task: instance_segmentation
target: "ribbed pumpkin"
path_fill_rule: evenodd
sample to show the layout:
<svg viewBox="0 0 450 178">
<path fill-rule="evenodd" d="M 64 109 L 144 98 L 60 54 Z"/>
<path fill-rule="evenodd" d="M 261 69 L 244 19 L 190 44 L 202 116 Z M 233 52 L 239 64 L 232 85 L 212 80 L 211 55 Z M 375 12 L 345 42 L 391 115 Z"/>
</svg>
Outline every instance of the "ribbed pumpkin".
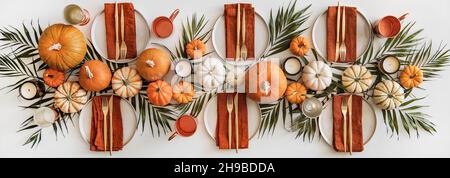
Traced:
<svg viewBox="0 0 450 178">
<path fill-rule="evenodd" d="M 303 102 L 305 100 L 307 92 L 307 90 L 305 86 L 297 82 L 293 82 L 295 83 L 291 83 L 287 88 L 285 94 L 286 99 L 291 103 L 295 104 L 299 104 Z"/>
<path fill-rule="evenodd" d="M 171 64 L 170 56 L 165 52 L 159 49 L 154 48 L 150 48 L 141 53 L 137 60 L 136 64 L 138 73 L 146 80 L 149 81 L 154 81 L 162 79 L 169 71 Z"/>
<path fill-rule="evenodd" d="M 164 106 L 169 104 L 172 98 L 172 89 L 170 85 L 166 82 L 161 80 L 156 80 L 158 81 L 153 82 L 148 85 L 147 94 L 149 102 L 154 105 L 160 106 Z"/>
<path fill-rule="evenodd" d="M 342 79 L 342 83 L 346 91 L 350 92 L 351 93 L 359 93 L 367 91 L 372 84 L 372 76 L 370 72 L 366 67 L 359 65 L 353 65 L 349 67 L 343 72 Z"/>
<path fill-rule="evenodd" d="M 80 84 L 85 90 L 90 91 L 97 91 L 97 92 L 107 88 L 110 84 L 112 75 L 110 69 L 107 64 L 106 64 L 99 60 L 91 60 L 86 62 L 85 62 L 80 69 L 79 76 L 79 80 Z"/>
<path fill-rule="evenodd" d="M 46 69 L 43 75 L 43 77 L 44 83 L 51 87 L 55 88 L 59 86 L 64 83 L 65 75 L 65 73 L 51 68 L 47 69 Z"/>
<path fill-rule="evenodd" d="M 405 66 L 405 67 L 401 74 L 400 75 L 400 83 L 405 89 L 409 89 L 417 87 L 423 82 L 423 73 L 421 69 L 419 67 L 415 66 Z"/>
<path fill-rule="evenodd" d="M 87 49 L 86 41 L 84 37 L 82 32 L 73 26 L 69 25 L 60 24 L 56 24 L 47 28 L 42 34 L 39 40 L 39 54 L 41 58 L 47 65 L 51 67 L 62 71 L 70 69 L 76 66 L 82 62 L 85 56 Z"/>
<path fill-rule="evenodd" d="M 132 97 L 139 93 L 142 87 L 142 83 L 143 83 L 141 78 L 138 74 L 136 70 L 130 67 L 125 67 L 116 71 L 113 76 L 112 81 L 112 90 L 113 88 L 115 94 L 124 98 L 127 98 Z"/>
<path fill-rule="evenodd" d="M 185 104 L 190 102 L 192 101 L 195 94 L 194 86 L 191 83 L 183 81 L 180 81 L 178 84 L 173 87 L 173 99 L 179 103 L 181 104 Z"/>
<path fill-rule="evenodd" d="M 312 90 L 316 91 L 320 91 L 325 89 L 329 86 L 331 85 L 332 79 L 332 71 L 330 67 L 325 63 L 322 61 L 311 61 L 304 67 L 302 75 L 302 79 L 306 87 Z"/>
<path fill-rule="evenodd" d="M 266 62 L 261 62 L 253 66 L 249 69 L 245 75 L 245 86 L 246 92 L 248 97 L 258 102 L 269 103 L 276 101 L 283 96 L 286 90 L 287 86 L 287 79 L 283 72 L 278 65 L 274 64 L 269 61 L 264 61 Z"/>
<path fill-rule="evenodd" d="M 404 92 L 402 87 L 396 82 L 388 80 L 384 80 L 386 81 L 379 82 L 375 87 L 373 94 L 373 99 L 376 105 L 377 105 L 383 109 L 387 110 L 391 110 L 397 108 L 403 103 L 404 97 Z"/>
<path fill-rule="evenodd" d="M 88 96 L 86 91 L 82 89 L 78 83 L 69 81 L 58 87 L 55 93 L 54 100 L 55 98 L 55 107 L 59 108 L 62 112 L 67 113 L 75 113 L 81 110 L 82 108 L 86 103 L 88 99 Z"/>
<path fill-rule="evenodd" d="M 195 39 L 196 40 L 193 40 L 186 45 L 186 52 L 188 56 L 192 59 L 196 59 L 200 58 L 204 55 L 206 51 L 206 47 L 203 41 Z"/>
<path fill-rule="evenodd" d="M 306 55 L 310 48 L 310 47 L 309 43 L 305 37 L 301 36 L 297 36 L 292 39 L 290 45 L 290 50 L 293 54 L 298 56 L 302 56 Z"/>
</svg>

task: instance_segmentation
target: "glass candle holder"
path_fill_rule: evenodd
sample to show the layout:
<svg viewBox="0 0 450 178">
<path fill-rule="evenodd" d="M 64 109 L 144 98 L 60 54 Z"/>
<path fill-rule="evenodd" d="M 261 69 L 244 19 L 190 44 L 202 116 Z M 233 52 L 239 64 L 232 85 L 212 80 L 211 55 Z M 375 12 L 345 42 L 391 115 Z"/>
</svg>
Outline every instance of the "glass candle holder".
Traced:
<svg viewBox="0 0 450 178">
<path fill-rule="evenodd" d="M 89 23 L 90 19 L 90 15 L 88 11 L 87 10 L 80 7 L 80 6 L 73 4 L 69 4 L 71 5 L 66 6 L 64 10 L 64 17 L 67 22 L 73 25 L 78 25 L 83 26 Z"/>
</svg>

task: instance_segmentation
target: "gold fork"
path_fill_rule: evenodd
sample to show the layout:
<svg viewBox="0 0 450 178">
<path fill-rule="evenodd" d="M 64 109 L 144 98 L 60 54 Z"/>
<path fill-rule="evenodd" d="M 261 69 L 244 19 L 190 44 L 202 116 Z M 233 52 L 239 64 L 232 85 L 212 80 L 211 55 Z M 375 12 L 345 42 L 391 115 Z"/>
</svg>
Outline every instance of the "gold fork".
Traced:
<svg viewBox="0 0 450 178">
<path fill-rule="evenodd" d="M 233 108 L 233 99 L 232 95 L 229 94 L 227 97 L 227 103 L 228 119 L 228 145 L 229 149 L 231 149 L 232 137 L 232 117 L 231 119 Z"/>
<path fill-rule="evenodd" d="M 247 58 L 248 52 L 248 50 L 246 46 L 246 15 L 245 8 L 243 8 L 242 26 L 242 31 L 241 29 L 242 35 L 242 45 L 240 53 L 241 56 L 240 57 L 244 60 L 248 59 Z"/>
<path fill-rule="evenodd" d="M 103 137 L 104 145 L 104 150 L 106 153 L 107 149 L 107 122 L 106 122 L 108 110 L 108 104 L 107 99 L 106 97 L 102 97 L 102 104 L 103 120 L 103 125 L 104 139 Z"/>
<path fill-rule="evenodd" d="M 127 46 L 125 42 L 124 35 L 124 24 L 125 26 L 124 19 L 124 12 L 123 3 L 121 6 L 121 37 L 120 54 L 120 58 L 122 59 L 126 59 L 127 53 Z"/>
<path fill-rule="evenodd" d="M 347 114 L 348 104 L 348 100 L 344 99 L 342 99 L 341 111 L 344 119 L 343 120 L 343 138 L 344 148 L 344 152 L 347 152 Z"/>
</svg>

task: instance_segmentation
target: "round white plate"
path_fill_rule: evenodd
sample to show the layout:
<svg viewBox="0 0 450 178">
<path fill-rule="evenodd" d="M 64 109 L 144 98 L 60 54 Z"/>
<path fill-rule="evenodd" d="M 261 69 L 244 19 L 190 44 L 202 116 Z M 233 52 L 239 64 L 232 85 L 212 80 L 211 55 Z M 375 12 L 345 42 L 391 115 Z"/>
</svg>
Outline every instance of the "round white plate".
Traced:
<svg viewBox="0 0 450 178">
<path fill-rule="evenodd" d="M 377 124 L 376 115 L 374 110 L 372 106 L 369 102 L 364 99 L 363 98 L 362 107 L 362 119 L 363 135 L 363 139 L 364 145 L 368 143 L 371 139 L 375 132 Z M 324 109 L 321 114 L 319 118 L 319 129 L 322 136 L 326 142 L 330 145 L 332 145 L 333 139 L 333 118 L 332 103 L 332 99 L 326 103 L 326 104 Z"/>
<path fill-rule="evenodd" d="M 137 127 L 137 119 L 136 112 L 132 105 L 128 101 L 128 100 L 122 98 L 120 102 L 122 118 L 123 126 L 123 144 L 125 145 L 129 143 L 133 137 L 136 131 Z M 92 116 L 92 100 L 90 100 L 83 108 L 80 113 L 79 119 L 79 123 L 80 131 L 82 137 L 88 144 L 90 141 L 90 136 Z"/>
<path fill-rule="evenodd" d="M 95 18 L 92 25 L 91 30 L 91 39 L 93 44 L 95 48 L 101 56 L 102 58 L 106 59 L 111 62 L 116 63 L 128 63 L 133 61 L 137 58 L 131 59 L 122 59 L 118 60 L 112 59 L 108 59 L 107 50 L 106 37 L 105 18 L 104 11 L 101 11 Z M 142 14 L 135 9 L 135 14 L 136 36 L 136 41 L 137 55 L 139 55 L 146 47 L 150 39 L 150 31 L 149 26 L 146 20 Z"/>
<path fill-rule="evenodd" d="M 251 140 L 257 133 L 260 126 L 261 121 L 261 117 L 260 110 L 258 103 L 252 100 L 247 97 L 247 110 L 249 115 L 248 118 L 248 128 L 249 140 Z M 214 141 L 215 139 L 216 132 L 217 116 L 217 96 L 214 96 L 208 103 L 205 108 L 204 113 L 204 122 L 207 132 Z"/>
<path fill-rule="evenodd" d="M 255 56 L 258 60 L 266 51 L 268 47 L 269 41 L 269 30 L 268 25 L 261 15 L 255 11 L 255 30 L 254 28 L 255 34 L 254 42 L 255 48 Z M 212 35 L 212 43 L 215 51 L 220 58 L 226 59 L 226 45 L 225 21 L 224 14 L 217 19 L 213 28 Z"/>
<path fill-rule="evenodd" d="M 358 59 L 363 55 L 368 48 L 372 40 L 372 26 L 370 21 L 363 13 L 358 10 L 357 13 L 357 45 L 356 54 Z M 326 38 L 327 40 L 327 26 L 326 22 L 327 18 L 327 10 L 319 16 L 314 23 L 312 30 L 312 42 L 315 49 L 316 49 L 319 56 L 324 59 L 327 59 L 327 49 L 326 47 L 327 43 Z"/>
</svg>

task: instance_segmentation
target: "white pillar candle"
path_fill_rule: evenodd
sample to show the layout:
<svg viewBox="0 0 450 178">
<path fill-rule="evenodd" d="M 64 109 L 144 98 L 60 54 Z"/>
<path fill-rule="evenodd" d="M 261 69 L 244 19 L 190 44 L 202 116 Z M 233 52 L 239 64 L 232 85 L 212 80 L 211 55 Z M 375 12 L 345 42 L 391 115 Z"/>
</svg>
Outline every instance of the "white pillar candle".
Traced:
<svg viewBox="0 0 450 178">
<path fill-rule="evenodd" d="M 182 77 L 186 77 L 190 75 L 192 71 L 192 67 L 189 61 L 185 60 L 182 60 L 178 62 L 175 66 L 175 71 L 178 76 Z"/>
<path fill-rule="evenodd" d="M 287 74 L 294 75 L 298 74 L 299 73 L 301 69 L 301 65 L 300 61 L 296 58 L 287 58 L 283 66 L 284 70 Z"/>
<path fill-rule="evenodd" d="M 19 90 L 20 94 L 23 98 L 28 100 L 36 97 L 38 93 L 38 89 L 36 84 L 32 82 L 24 82 L 26 83 L 22 84 Z"/>
<path fill-rule="evenodd" d="M 394 73 L 398 71 L 400 67 L 400 63 L 399 59 L 393 56 L 389 56 L 385 58 L 381 61 L 381 66 L 383 71 L 389 74 L 390 74 Z"/>
</svg>

